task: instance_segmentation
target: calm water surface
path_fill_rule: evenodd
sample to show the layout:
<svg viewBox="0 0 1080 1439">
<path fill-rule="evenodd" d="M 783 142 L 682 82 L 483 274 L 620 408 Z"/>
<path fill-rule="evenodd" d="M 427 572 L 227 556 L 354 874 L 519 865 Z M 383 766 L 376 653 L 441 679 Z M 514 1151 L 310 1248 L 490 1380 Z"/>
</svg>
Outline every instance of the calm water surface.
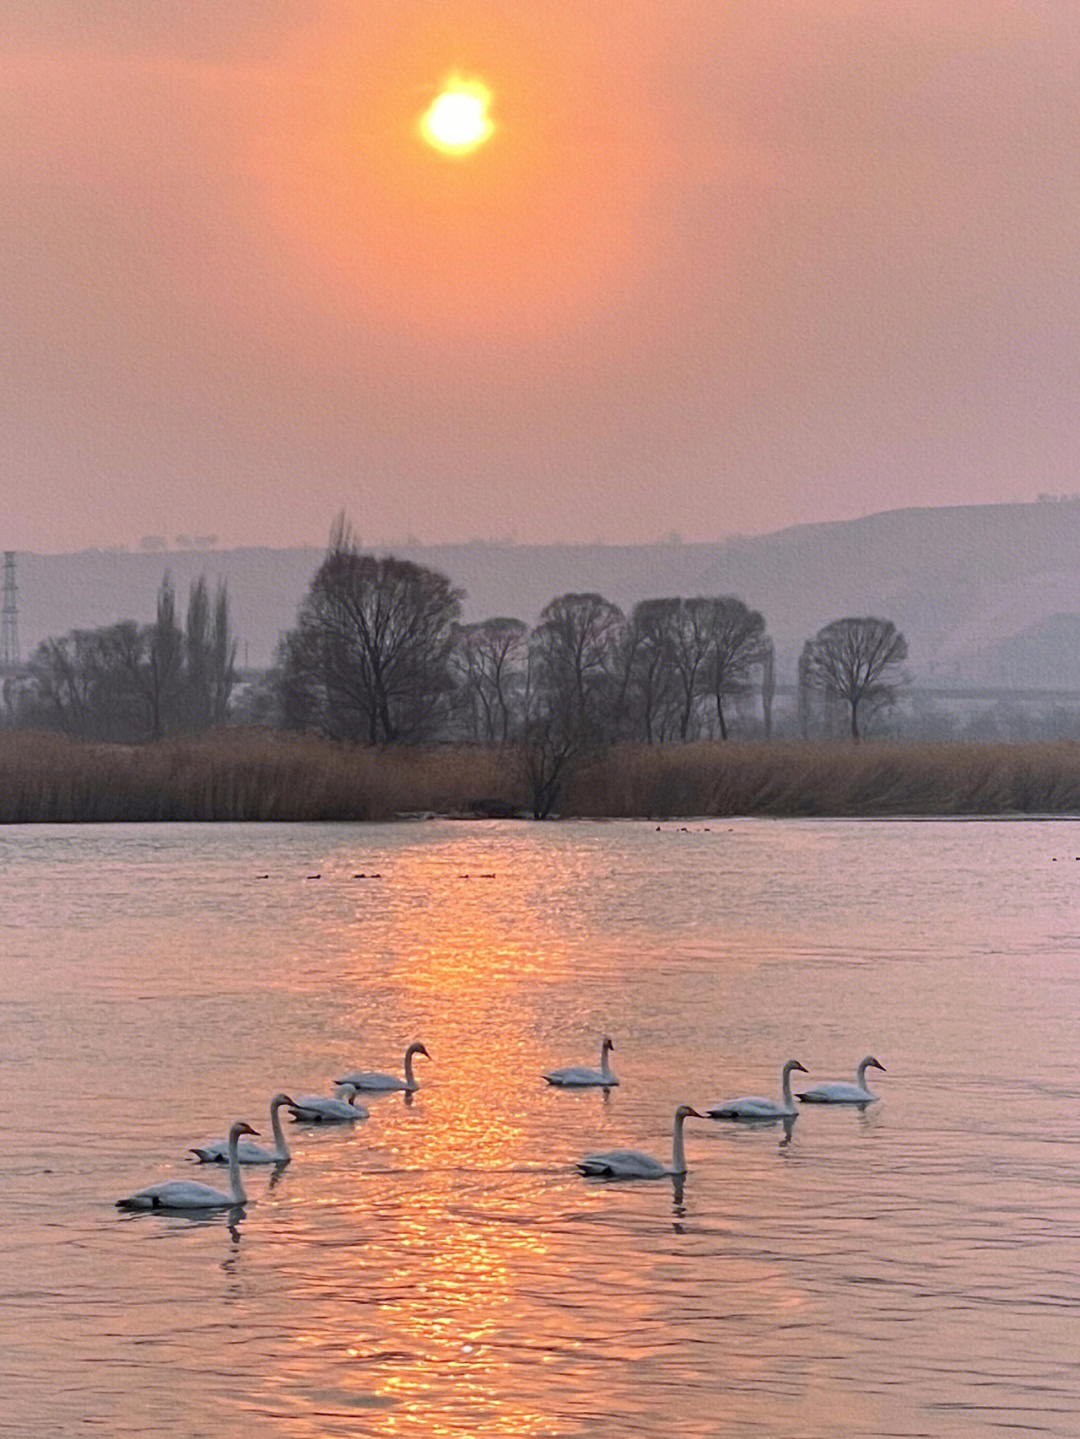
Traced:
<svg viewBox="0 0 1080 1439">
<path fill-rule="evenodd" d="M 532 1435 L 829 1436 L 1076 1435 L 1080 1421 L 1080 904 L 1080 824 L 746 822 L 699 824 L 55 827 L 0 830 L 3 925 L 0 1060 L 4 1224 L 0 1228 L 0 1435 Z M 320 1091 L 347 1066 L 394 1068 L 411 1038 L 427 1042 L 418 1095 L 374 1097 L 369 1120 L 344 1130 L 289 1129 L 295 1161 L 281 1172 L 247 1169 L 247 1209 L 202 1219 L 117 1213 L 113 1200 L 143 1183 L 196 1173 L 184 1150 L 243 1116 L 268 1135 L 267 1101 L 276 1090 Z M 816 1079 L 842 1077 L 870 1050 L 888 1067 L 869 1111 L 806 1110 L 789 1133 L 688 1120 L 689 1177 L 680 1195 L 669 1182 L 608 1185 L 578 1179 L 572 1162 L 590 1149 L 630 1144 L 667 1157 L 673 1106 L 777 1089 L 780 1064 L 795 1055 Z M 548 1090 L 538 1075 L 556 1062 L 596 1062 L 602 1032 L 615 1035 L 618 1090 L 572 1094 Z"/>
</svg>

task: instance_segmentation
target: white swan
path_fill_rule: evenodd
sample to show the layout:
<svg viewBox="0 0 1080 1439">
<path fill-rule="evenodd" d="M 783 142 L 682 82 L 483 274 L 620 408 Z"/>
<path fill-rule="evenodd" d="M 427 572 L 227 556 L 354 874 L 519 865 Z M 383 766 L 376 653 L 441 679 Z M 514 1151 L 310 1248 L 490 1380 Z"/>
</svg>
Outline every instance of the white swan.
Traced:
<svg viewBox="0 0 1080 1439">
<path fill-rule="evenodd" d="M 606 1034 L 602 1039 L 599 1070 L 580 1065 L 564 1067 L 542 1074 L 548 1084 L 557 1087 L 610 1087 L 619 1085 L 618 1077 L 610 1070 L 608 1053 L 614 1049 L 614 1041 Z"/>
<path fill-rule="evenodd" d="M 272 1100 L 270 1106 L 270 1118 L 276 1147 L 269 1149 L 244 1140 L 239 1143 L 237 1149 L 238 1159 L 241 1164 L 284 1164 L 289 1162 L 291 1157 L 281 1124 L 279 1110 L 282 1105 L 292 1106 L 294 1102 L 288 1094 L 278 1093 Z M 190 1149 L 202 1163 L 226 1163 L 228 1159 L 228 1140 L 214 1140 Z"/>
<path fill-rule="evenodd" d="M 381 1091 L 399 1091 L 414 1092 L 420 1087 L 413 1071 L 413 1060 L 416 1055 L 430 1056 L 423 1043 L 413 1042 L 407 1048 L 404 1055 L 404 1079 L 390 1073 L 369 1071 L 354 1071 L 334 1081 L 338 1084 L 351 1084 L 360 1090 Z"/>
<path fill-rule="evenodd" d="M 859 1062 L 854 1083 L 837 1081 L 825 1082 L 797 1095 L 798 1099 L 805 1103 L 866 1104 L 874 1101 L 879 1097 L 867 1088 L 865 1076 L 867 1068 L 873 1068 L 885 1073 L 885 1069 L 874 1056 L 868 1055 Z"/>
<path fill-rule="evenodd" d="M 704 1117 L 689 1105 L 681 1104 L 674 1111 L 671 1166 L 667 1166 L 649 1154 L 635 1150 L 619 1149 L 586 1155 L 575 1166 L 582 1175 L 610 1179 L 655 1179 L 672 1176 L 678 1177 L 687 1173 L 683 1137 L 683 1122 L 687 1116 Z"/>
<path fill-rule="evenodd" d="M 760 1096 L 744 1096 L 720 1102 L 705 1111 L 711 1118 L 729 1118 L 739 1120 L 771 1120 L 780 1119 L 797 1113 L 791 1090 L 791 1075 L 793 1071 L 808 1072 L 798 1060 L 789 1059 L 782 1069 L 782 1097 L 780 1102 Z"/>
<path fill-rule="evenodd" d="M 236 1121 L 229 1131 L 228 1154 L 230 1190 L 222 1191 L 202 1183 L 188 1180 L 174 1180 L 152 1185 L 115 1202 L 117 1207 L 126 1210 L 164 1209 L 174 1210 L 206 1209 L 244 1205 L 248 1200 L 242 1184 L 238 1156 L 238 1146 L 241 1135 L 258 1135 L 258 1131 L 243 1121 Z"/>
<path fill-rule="evenodd" d="M 354 1102 L 358 1091 L 353 1084 L 340 1084 L 336 1087 L 334 1096 L 303 1095 L 288 1106 L 294 1120 L 307 1123 L 348 1122 L 365 1119 L 370 1115 L 367 1108 Z"/>
</svg>

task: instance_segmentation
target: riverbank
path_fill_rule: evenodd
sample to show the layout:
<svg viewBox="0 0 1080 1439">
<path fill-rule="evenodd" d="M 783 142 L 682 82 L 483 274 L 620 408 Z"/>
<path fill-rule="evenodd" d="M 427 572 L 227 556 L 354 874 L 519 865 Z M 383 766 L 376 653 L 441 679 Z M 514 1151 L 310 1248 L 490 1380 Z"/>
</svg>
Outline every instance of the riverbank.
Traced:
<svg viewBox="0 0 1080 1439">
<path fill-rule="evenodd" d="M 387 820 L 408 814 L 473 816 L 528 815 L 531 803 L 527 768 L 513 749 L 467 745 L 375 750 L 339 745 L 313 737 L 231 729 L 198 739 L 174 739 L 139 747 L 74 742 L 56 734 L 0 732 L 0 824 L 142 821 L 252 821 Z M 801 817 L 1080 815 L 1080 743 L 1031 744 L 779 743 L 712 743 L 655 746 L 623 745 L 607 749 L 571 772 L 557 807 L 562 818 L 650 818 L 758 816 Z"/>
</svg>

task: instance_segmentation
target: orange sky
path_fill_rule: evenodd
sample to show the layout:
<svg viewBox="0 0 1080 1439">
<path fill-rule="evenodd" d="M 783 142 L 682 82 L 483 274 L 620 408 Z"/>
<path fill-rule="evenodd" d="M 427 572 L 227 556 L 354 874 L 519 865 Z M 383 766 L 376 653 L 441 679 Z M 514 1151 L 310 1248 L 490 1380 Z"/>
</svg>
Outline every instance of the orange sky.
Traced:
<svg viewBox="0 0 1080 1439">
<path fill-rule="evenodd" d="M 1080 262 L 1080 8 L 1055 0 L 640 0 L 424 1 L 269 0 L 255 7 L 180 0 L 133 6 L 115 1 L 9 0 L 0 19 L 0 248 L 4 327 L 2 547 L 52 550 L 138 541 L 142 535 L 217 534 L 224 543 L 319 543 L 342 505 L 367 543 L 515 535 L 520 541 L 701 539 L 906 505 L 1015 500 L 1074 489 Z M 452 71 L 481 78 L 493 92 L 494 137 L 470 157 L 443 157 L 421 143 L 414 123 Z"/>
</svg>

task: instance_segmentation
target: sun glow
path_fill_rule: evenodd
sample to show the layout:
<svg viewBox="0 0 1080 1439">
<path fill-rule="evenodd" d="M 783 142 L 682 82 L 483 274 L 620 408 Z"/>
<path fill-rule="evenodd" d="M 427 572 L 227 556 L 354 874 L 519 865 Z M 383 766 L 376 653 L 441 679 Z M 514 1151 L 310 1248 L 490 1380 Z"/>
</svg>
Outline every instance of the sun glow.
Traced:
<svg viewBox="0 0 1080 1439">
<path fill-rule="evenodd" d="M 481 82 L 452 76 L 419 121 L 420 134 L 426 142 L 444 154 L 459 155 L 469 153 L 485 142 L 493 134 L 494 124 L 488 113 L 492 94 Z"/>
<path fill-rule="evenodd" d="M 349 7 L 352 42 L 344 43 L 337 21 L 313 30 L 297 74 L 309 77 L 275 90 L 264 116 L 244 131 L 245 160 L 262 188 L 267 221 L 282 240 L 304 292 L 333 321 L 347 310 L 387 329 L 451 345 L 464 335 L 512 340 L 514 346 L 579 328 L 614 304 L 621 315 L 629 288 L 661 259 L 672 238 L 652 231 L 669 211 L 648 201 L 671 157 L 620 78 L 619 124 L 579 124 L 598 104 L 593 58 L 617 33 L 628 50 L 617 70 L 628 82 L 646 62 L 623 31 L 613 31 L 601 7 L 578 6 L 572 26 L 552 29 L 544 6 L 502 7 L 470 2 L 450 9 L 487 16 L 465 55 L 455 34 L 415 23 L 415 7 L 372 0 L 365 7 Z M 363 73 L 357 70 L 356 53 L 374 47 Z M 361 20 L 367 13 L 381 17 L 368 33 Z M 601 327 L 589 330 L 599 344 L 606 331 Z"/>
</svg>

